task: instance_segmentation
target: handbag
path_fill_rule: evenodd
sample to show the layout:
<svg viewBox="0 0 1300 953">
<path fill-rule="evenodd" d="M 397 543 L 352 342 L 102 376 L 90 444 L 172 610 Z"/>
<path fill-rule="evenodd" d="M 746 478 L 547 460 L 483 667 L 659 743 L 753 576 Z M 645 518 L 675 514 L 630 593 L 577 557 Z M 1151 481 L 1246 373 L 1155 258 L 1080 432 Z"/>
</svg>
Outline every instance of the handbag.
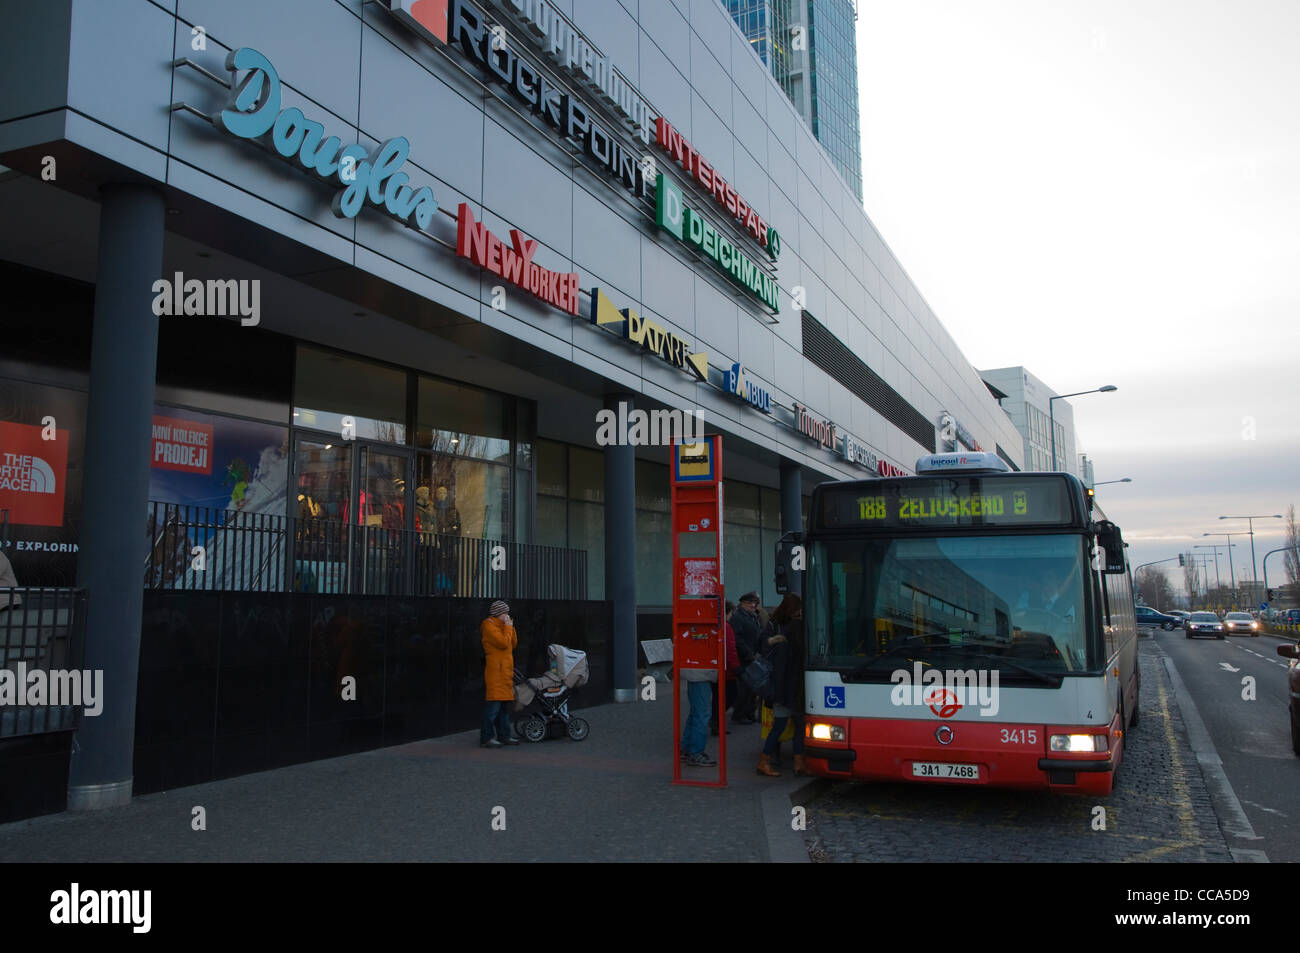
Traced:
<svg viewBox="0 0 1300 953">
<path fill-rule="evenodd" d="M 773 709 L 764 703 L 761 707 L 761 735 L 765 740 L 771 732 L 775 719 Z M 787 721 L 784 729 L 778 740 L 783 743 L 792 740 L 794 736 L 794 727 L 795 719 L 791 716 Z"/>
<path fill-rule="evenodd" d="M 771 663 L 765 656 L 758 654 L 753 659 L 742 671 L 741 676 L 744 682 L 757 697 L 766 701 L 770 698 L 773 688 L 772 678 L 773 668 Z"/>
</svg>

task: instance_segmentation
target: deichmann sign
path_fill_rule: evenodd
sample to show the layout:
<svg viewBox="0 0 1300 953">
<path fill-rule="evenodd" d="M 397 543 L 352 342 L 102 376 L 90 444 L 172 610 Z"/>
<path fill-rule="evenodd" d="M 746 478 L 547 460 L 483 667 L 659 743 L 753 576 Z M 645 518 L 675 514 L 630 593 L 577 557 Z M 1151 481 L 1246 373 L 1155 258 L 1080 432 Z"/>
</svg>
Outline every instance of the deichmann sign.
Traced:
<svg viewBox="0 0 1300 953">
<path fill-rule="evenodd" d="M 532 262 L 538 243 L 515 228 L 511 230 L 511 244 L 507 245 L 494 235 L 483 223 L 476 221 L 468 203 L 460 203 L 458 211 L 457 254 L 496 274 L 558 308 L 574 316 L 578 315 L 578 273 L 558 273 Z"/>
<path fill-rule="evenodd" d="M 648 143 L 653 114 L 649 106 L 609 58 L 600 54 L 581 32 L 571 25 L 549 0 L 494 0 L 496 6 L 514 13 L 539 37 L 545 55 L 557 65 L 567 70 L 597 93 L 628 120 L 642 140 Z M 412 0 L 389 0 L 394 3 L 408 3 Z"/>
<path fill-rule="evenodd" d="M 663 173 L 658 173 L 656 183 L 656 223 L 680 241 L 695 246 L 732 278 L 734 282 L 761 301 L 774 313 L 779 313 L 779 289 L 776 281 L 696 212 L 684 204 L 681 190 L 667 180 Z"/>
<path fill-rule="evenodd" d="M 708 352 L 691 353 L 688 344 L 682 339 L 650 319 L 641 317 L 635 310 L 629 308 L 619 311 L 599 288 L 592 288 L 591 293 L 591 305 L 590 318 L 592 326 L 603 327 L 619 323 L 624 338 L 659 357 L 678 369 L 686 371 L 702 381 L 708 381 Z"/>
<path fill-rule="evenodd" d="M 709 162 L 662 116 L 656 119 L 656 142 L 672 159 L 680 164 L 713 198 L 720 206 L 744 226 L 774 261 L 779 255 L 781 246 L 779 234 L 765 222 L 737 191 L 719 175 Z"/>
<path fill-rule="evenodd" d="M 327 181 L 335 180 L 344 188 L 333 198 L 332 207 L 335 216 L 353 219 L 365 204 L 372 205 L 406 225 L 426 231 L 438 206 L 430 187 L 411 188 L 408 175 L 401 170 L 409 153 L 409 142 L 404 136 L 385 140 L 370 153 L 360 144 L 343 145 L 337 136 L 324 137 L 324 125 L 306 118 L 296 106 L 281 110 L 281 84 L 277 72 L 267 57 L 253 48 L 243 47 L 229 53 L 224 67 L 232 73 L 231 94 L 226 108 L 211 118 L 214 125 L 241 139 L 267 140 L 276 154 Z M 235 85 L 232 78 L 240 70 L 248 70 L 242 82 Z"/>
<path fill-rule="evenodd" d="M 536 66 L 495 38 L 484 14 L 462 0 L 425 0 L 421 3 L 404 0 L 383 0 L 397 19 L 422 37 L 457 46 L 491 78 L 506 88 L 509 93 L 564 136 L 580 144 L 584 152 L 638 198 L 648 196 L 648 186 L 638 157 L 625 149 L 610 132 L 592 118 L 583 104 L 550 81 Z M 442 23 L 439 8 L 446 10 L 446 23 Z"/>
</svg>

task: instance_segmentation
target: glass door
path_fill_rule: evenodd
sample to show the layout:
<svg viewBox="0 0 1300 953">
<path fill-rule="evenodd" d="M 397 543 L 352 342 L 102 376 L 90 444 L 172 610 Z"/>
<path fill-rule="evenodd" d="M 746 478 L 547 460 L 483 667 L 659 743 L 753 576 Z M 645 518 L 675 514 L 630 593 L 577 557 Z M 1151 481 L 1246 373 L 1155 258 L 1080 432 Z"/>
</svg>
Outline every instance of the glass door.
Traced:
<svg viewBox="0 0 1300 953">
<path fill-rule="evenodd" d="M 288 501 L 290 534 L 293 550 L 292 590 L 304 592 L 341 593 L 348 591 L 351 546 L 349 528 L 349 513 L 356 511 L 353 501 L 353 445 L 310 436 L 298 436 L 294 442 L 293 472 L 294 488 Z"/>
<path fill-rule="evenodd" d="M 354 499 L 356 552 L 354 561 L 358 571 L 357 585 L 353 591 L 377 594 L 394 594 L 410 591 L 411 560 L 414 554 L 414 531 L 411 484 L 413 465 L 413 454 L 390 447 L 361 444 L 357 449 L 357 468 Z"/>
</svg>

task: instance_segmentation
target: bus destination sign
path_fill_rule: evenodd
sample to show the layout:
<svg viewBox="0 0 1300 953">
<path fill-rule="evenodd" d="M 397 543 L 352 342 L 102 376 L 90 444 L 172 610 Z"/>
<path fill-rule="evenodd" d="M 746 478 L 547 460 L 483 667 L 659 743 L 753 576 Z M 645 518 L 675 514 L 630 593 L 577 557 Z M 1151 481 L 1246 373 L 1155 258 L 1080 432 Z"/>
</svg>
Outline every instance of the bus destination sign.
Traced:
<svg viewBox="0 0 1300 953">
<path fill-rule="evenodd" d="M 1072 522 L 1072 513 L 1065 482 L 1058 479 L 1024 479 L 997 477 L 945 477 L 876 482 L 825 488 L 821 507 L 822 525 L 827 528 L 928 528 L 938 526 L 993 526 L 1056 525 Z"/>
</svg>

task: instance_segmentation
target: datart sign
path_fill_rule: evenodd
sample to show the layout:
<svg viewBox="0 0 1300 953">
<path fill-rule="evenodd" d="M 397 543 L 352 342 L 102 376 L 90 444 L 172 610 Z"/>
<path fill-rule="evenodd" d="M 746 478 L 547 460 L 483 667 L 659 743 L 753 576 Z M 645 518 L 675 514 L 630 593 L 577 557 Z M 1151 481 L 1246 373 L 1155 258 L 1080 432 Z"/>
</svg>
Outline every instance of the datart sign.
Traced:
<svg viewBox="0 0 1300 953">
<path fill-rule="evenodd" d="M 765 414 L 772 414 L 772 400 L 770 392 L 757 386 L 747 378 L 743 365 L 738 362 L 732 364 L 731 370 L 724 374 L 724 391 L 741 398 L 756 409 Z"/>
<path fill-rule="evenodd" d="M 708 352 L 691 353 L 688 343 L 650 319 L 641 317 L 634 309 L 617 310 L 599 288 L 592 288 L 591 293 L 591 323 L 598 327 L 620 324 L 623 337 L 681 370 L 686 371 L 702 381 L 708 381 Z"/>
<path fill-rule="evenodd" d="M 624 148 L 604 126 L 594 120 L 584 105 L 548 79 L 538 67 L 508 46 L 489 26 L 487 17 L 475 7 L 460 0 L 413 2 L 409 0 L 383 0 L 398 20 L 426 40 L 434 40 L 458 47 L 492 80 L 503 86 L 510 95 L 566 138 L 578 143 L 586 154 L 639 199 L 648 195 L 648 187 L 638 156 Z M 437 30 L 440 6 L 447 12 L 444 30 Z"/>
<path fill-rule="evenodd" d="M 495 236 L 483 223 L 476 221 L 468 203 L 460 203 L 458 210 L 457 254 L 494 273 L 558 308 L 574 316 L 578 315 L 578 273 L 558 273 L 532 262 L 538 243 L 515 228 L 511 230 L 511 243 L 507 244 Z"/>
<path fill-rule="evenodd" d="M 69 432 L 46 427 L 5 422 L 0 424 L 0 510 L 7 510 L 7 522 L 12 525 L 63 526 L 63 520 Z"/>
<path fill-rule="evenodd" d="M 656 223 L 680 241 L 700 250 L 719 267 L 738 285 L 763 303 L 774 313 L 779 313 L 778 286 L 776 281 L 696 212 L 684 204 L 681 190 L 667 180 L 663 173 L 658 173 L 656 183 Z"/>
<path fill-rule="evenodd" d="M 379 144 L 371 153 L 358 143 L 344 146 L 338 136 L 325 137 L 323 124 L 307 118 L 296 106 L 281 110 L 282 91 L 279 75 L 269 60 L 257 50 L 245 46 L 228 53 L 224 67 L 232 73 L 231 94 L 226 108 L 210 118 L 214 125 L 239 138 L 264 141 L 281 157 L 326 181 L 342 187 L 331 202 L 335 216 L 353 219 L 366 203 L 411 227 L 426 231 L 438 206 L 430 187 L 412 188 L 409 177 L 402 169 L 409 153 L 409 141 L 404 137 L 391 138 Z M 247 71 L 241 83 L 233 80 L 239 70 Z"/>
<path fill-rule="evenodd" d="M 742 224 L 774 260 L 780 255 L 780 235 L 765 222 L 737 191 L 719 175 L 707 160 L 663 117 L 656 119 L 656 142 L 672 159 L 680 164 L 713 198 L 718 205 Z"/>
</svg>

